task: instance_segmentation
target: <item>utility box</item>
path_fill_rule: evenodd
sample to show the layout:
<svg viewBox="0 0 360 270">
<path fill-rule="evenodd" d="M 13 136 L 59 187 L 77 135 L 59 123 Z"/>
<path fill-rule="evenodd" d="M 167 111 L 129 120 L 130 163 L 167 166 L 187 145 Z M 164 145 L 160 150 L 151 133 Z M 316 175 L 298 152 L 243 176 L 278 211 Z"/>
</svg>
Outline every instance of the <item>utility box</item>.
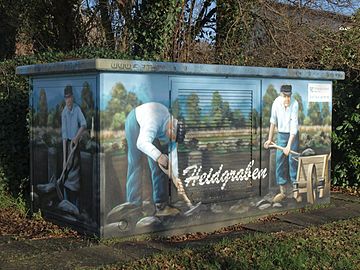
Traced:
<svg viewBox="0 0 360 270">
<path fill-rule="evenodd" d="M 72 227 L 82 232 L 108 238 L 163 231 L 173 234 L 185 232 L 210 230 L 237 223 L 243 218 L 303 207 L 309 204 L 329 204 L 330 184 L 332 102 L 332 81 L 344 79 L 344 72 L 252 67 L 96 59 L 90 59 L 17 67 L 17 74 L 29 76 L 31 123 L 30 127 L 31 171 L 31 184 L 34 209 L 39 209 L 47 219 Z"/>
</svg>

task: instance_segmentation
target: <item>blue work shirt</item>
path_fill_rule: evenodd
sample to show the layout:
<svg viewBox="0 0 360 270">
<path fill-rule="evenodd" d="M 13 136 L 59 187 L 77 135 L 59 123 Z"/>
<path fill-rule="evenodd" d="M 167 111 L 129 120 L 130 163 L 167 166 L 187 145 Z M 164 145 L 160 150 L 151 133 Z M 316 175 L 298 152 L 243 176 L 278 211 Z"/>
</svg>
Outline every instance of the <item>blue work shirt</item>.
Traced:
<svg viewBox="0 0 360 270">
<path fill-rule="evenodd" d="M 169 112 L 167 107 L 159 103 L 153 102 L 149 102 L 136 107 L 135 112 L 137 121 L 140 127 L 140 132 L 137 141 L 137 148 L 155 161 L 158 159 L 161 154 L 160 150 L 153 145 L 153 140 L 158 139 L 165 144 L 169 143 L 169 152 L 171 164 L 171 169 L 174 177 L 178 178 L 178 162 L 177 143 L 169 139 L 166 134 L 168 122 L 172 119 Z"/>
<path fill-rule="evenodd" d="M 298 103 L 295 99 L 291 98 L 290 106 L 286 108 L 283 103 L 284 99 L 281 95 L 274 100 L 272 107 L 271 114 L 270 123 L 277 125 L 278 132 L 285 133 L 289 133 L 292 135 L 296 135 L 298 131 Z"/>
<path fill-rule="evenodd" d="M 73 103 L 72 110 L 69 110 L 67 106 L 63 109 L 62 114 L 62 139 L 64 140 L 68 140 L 66 139 L 72 140 L 76 135 L 80 127 L 86 127 L 86 121 L 84 116 L 80 108 L 77 104 Z"/>
</svg>

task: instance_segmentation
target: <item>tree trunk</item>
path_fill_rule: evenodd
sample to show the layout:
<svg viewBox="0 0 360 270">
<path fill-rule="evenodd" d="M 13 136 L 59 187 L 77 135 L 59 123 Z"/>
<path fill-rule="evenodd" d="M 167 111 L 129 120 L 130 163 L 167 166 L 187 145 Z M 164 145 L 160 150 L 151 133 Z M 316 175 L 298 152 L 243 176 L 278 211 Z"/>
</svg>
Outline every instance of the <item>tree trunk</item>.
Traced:
<svg viewBox="0 0 360 270">
<path fill-rule="evenodd" d="M 103 29 L 105 33 L 105 36 L 107 47 L 113 49 L 114 47 L 114 36 L 111 23 L 111 19 L 109 15 L 109 11 L 108 2 L 107 0 L 99 0 L 99 6 L 101 18 L 101 22 Z"/>
</svg>

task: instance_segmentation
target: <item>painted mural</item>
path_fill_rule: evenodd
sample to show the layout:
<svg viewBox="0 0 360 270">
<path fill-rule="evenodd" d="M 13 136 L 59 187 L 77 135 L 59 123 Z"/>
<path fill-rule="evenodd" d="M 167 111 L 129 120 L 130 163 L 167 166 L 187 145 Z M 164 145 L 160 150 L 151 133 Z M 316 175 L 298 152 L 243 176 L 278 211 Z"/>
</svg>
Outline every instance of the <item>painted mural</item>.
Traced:
<svg viewBox="0 0 360 270">
<path fill-rule="evenodd" d="M 55 79 L 34 81 L 32 97 L 33 109 L 31 135 L 32 141 L 33 167 L 32 178 L 34 189 L 35 204 L 44 212 L 45 216 L 56 216 L 73 223 L 82 224 L 95 232 L 99 219 L 98 212 L 93 209 L 96 203 L 98 189 L 95 183 L 95 172 L 94 163 L 97 145 L 95 141 L 95 129 L 94 125 L 95 119 L 95 82 L 93 78 L 79 80 L 75 78 L 67 78 L 63 79 Z"/>
<path fill-rule="evenodd" d="M 170 76 L 162 74 L 147 74 L 103 73 L 98 76 L 73 76 L 34 80 L 32 96 L 32 126 L 31 130 L 33 194 L 37 205 L 51 219 L 62 220 L 84 231 L 108 237 L 129 235 L 152 231 L 171 230 L 187 231 L 195 225 L 205 225 L 216 228 L 234 223 L 236 219 L 294 208 L 316 203 L 325 203 L 329 201 L 329 168 L 331 145 L 331 82 L 320 81 L 241 78 L 228 78 L 204 76 Z"/>
<path fill-rule="evenodd" d="M 318 83 L 314 82 L 294 80 L 285 82 L 280 80 L 264 80 L 263 97 L 263 146 L 265 150 L 262 160 L 269 160 L 269 195 L 266 201 L 268 207 L 275 205 L 281 207 L 297 207 L 301 204 L 329 201 L 329 195 L 330 169 L 331 133 L 331 111 L 332 87 L 331 82 Z"/>
<path fill-rule="evenodd" d="M 105 175 L 104 234 L 109 236 L 134 234 L 149 231 L 176 229 L 198 224 L 205 224 L 297 207 L 311 203 L 327 202 L 329 195 L 329 183 L 328 167 L 330 148 L 331 114 L 331 83 L 320 84 L 297 80 L 263 80 L 260 88 L 260 80 L 169 77 L 167 84 L 161 76 L 106 74 L 104 78 L 104 85 L 100 105 L 101 125 L 100 140 L 105 162 Z"/>
</svg>

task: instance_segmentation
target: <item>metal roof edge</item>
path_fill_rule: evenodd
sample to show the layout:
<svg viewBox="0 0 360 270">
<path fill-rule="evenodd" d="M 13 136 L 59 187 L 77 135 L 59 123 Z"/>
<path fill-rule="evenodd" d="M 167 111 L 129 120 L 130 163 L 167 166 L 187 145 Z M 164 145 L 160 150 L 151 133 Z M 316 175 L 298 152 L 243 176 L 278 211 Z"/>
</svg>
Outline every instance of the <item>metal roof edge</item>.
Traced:
<svg viewBox="0 0 360 270">
<path fill-rule="evenodd" d="M 268 67 L 238 66 L 207 64 L 179 63 L 129 60 L 107 59 L 96 58 L 98 59 L 89 59 L 75 60 L 60 62 L 22 66 L 16 67 L 16 74 L 21 75 L 35 75 L 57 73 L 73 73 L 94 71 L 113 72 L 126 72 L 149 73 L 183 74 L 194 75 L 204 75 L 252 77 L 260 77 L 304 79 L 342 80 L 345 79 L 345 73 L 342 71 L 318 70 L 300 69 L 274 68 Z"/>
<path fill-rule="evenodd" d="M 16 68 L 16 75 L 38 75 L 56 73 L 69 73 L 76 72 L 91 71 L 95 71 L 96 59 L 83 59 L 81 60 L 71 60 L 67 61 L 50 63 L 20 66 Z"/>
</svg>

